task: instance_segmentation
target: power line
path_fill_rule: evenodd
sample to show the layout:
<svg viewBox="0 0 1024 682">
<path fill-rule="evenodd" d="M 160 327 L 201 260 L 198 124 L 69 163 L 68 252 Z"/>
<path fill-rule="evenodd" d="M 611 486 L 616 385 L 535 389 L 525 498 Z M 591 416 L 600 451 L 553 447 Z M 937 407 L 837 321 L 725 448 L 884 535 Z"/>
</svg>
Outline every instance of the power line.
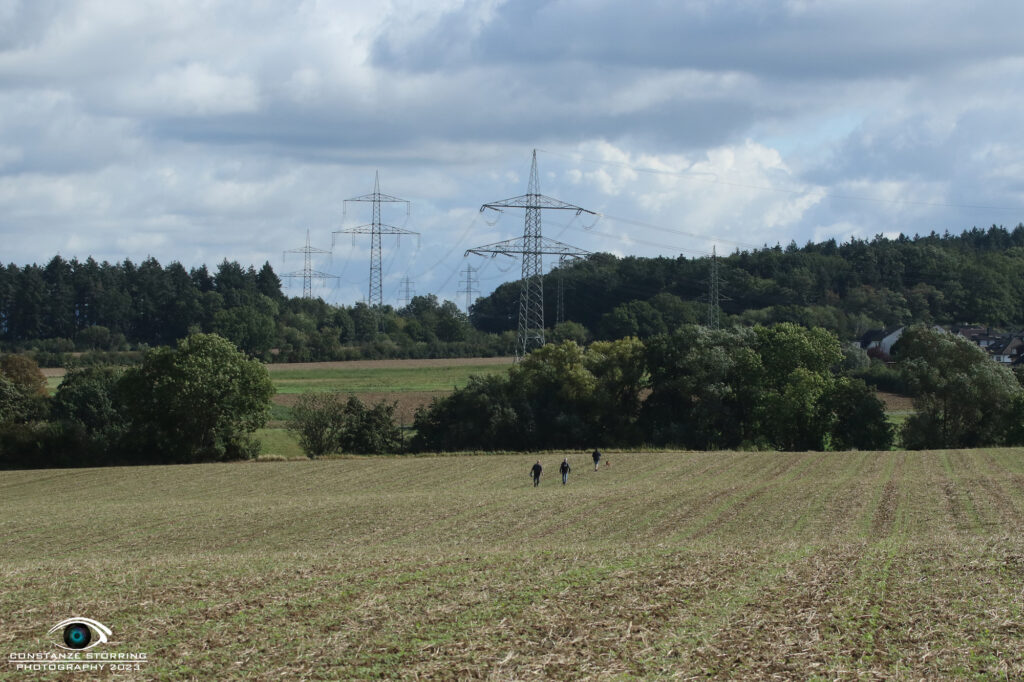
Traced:
<svg viewBox="0 0 1024 682">
<path fill-rule="evenodd" d="M 793 195 L 805 195 L 821 186 L 817 186 L 811 190 L 761 185 L 724 180 L 720 179 L 717 173 L 709 171 L 677 171 L 640 167 L 620 162 L 593 159 L 546 150 L 539 150 L 544 153 L 578 162 L 584 162 L 596 165 L 624 168 L 635 172 L 667 176 L 713 184 Z M 821 190 L 818 194 L 824 198 L 897 205 L 919 206 L 937 208 L 952 208 L 978 210 L 1011 211 L 1020 211 L 1020 207 L 1013 207 L 970 204 L 960 204 L 948 202 L 931 202 L 840 194 Z M 700 176 L 711 176 L 710 180 Z"/>
</svg>

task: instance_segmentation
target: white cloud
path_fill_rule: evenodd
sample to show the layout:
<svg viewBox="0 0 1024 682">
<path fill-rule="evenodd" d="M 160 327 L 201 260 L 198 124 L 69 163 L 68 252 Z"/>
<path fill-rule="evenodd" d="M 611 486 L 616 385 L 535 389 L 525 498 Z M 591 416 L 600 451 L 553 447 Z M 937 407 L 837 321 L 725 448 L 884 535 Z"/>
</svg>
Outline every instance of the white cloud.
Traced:
<svg viewBox="0 0 1024 682">
<path fill-rule="evenodd" d="M 217 72 L 208 65 L 192 62 L 157 74 L 150 82 L 142 83 L 130 89 L 124 103 L 128 108 L 168 115 L 203 116 L 255 112 L 261 103 L 257 86 L 252 77 L 245 75 L 227 75 Z"/>
<path fill-rule="evenodd" d="M 1024 121 L 1024 50 L 1016 36 L 1024 5 L 1001 2 L 970 8 L 949 2 L 729 3 L 529 3 L 459 0 L 441 2 L 141 3 L 124 0 L 85 0 L 75 3 L 0 3 L 0 232 L 5 258 L 18 263 L 48 260 L 57 250 L 115 260 L 146 257 L 214 265 L 225 257 L 290 270 L 280 251 L 302 245 L 307 227 L 321 246 L 340 225 L 343 199 L 370 191 L 374 171 L 380 170 L 383 190 L 414 202 L 408 228 L 423 233 L 422 249 L 394 249 L 388 282 L 406 272 L 417 275 L 420 293 L 451 281 L 465 249 L 522 234 L 522 216 L 511 212 L 492 227 L 476 212 L 481 204 L 525 193 L 531 148 L 539 148 L 543 193 L 610 215 L 588 232 L 586 218 L 545 216 L 545 232 L 587 249 L 650 255 L 812 239 L 965 228 L 1024 220 Z M 365 291 L 367 244 L 341 249 L 325 267 L 346 267 L 337 295 Z"/>
</svg>

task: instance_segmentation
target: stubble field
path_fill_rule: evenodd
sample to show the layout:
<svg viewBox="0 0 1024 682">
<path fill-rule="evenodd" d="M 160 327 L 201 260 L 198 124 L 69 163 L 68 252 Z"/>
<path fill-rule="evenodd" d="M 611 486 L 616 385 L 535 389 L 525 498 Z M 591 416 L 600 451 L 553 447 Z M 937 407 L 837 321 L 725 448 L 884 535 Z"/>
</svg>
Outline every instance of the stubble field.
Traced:
<svg viewBox="0 0 1024 682">
<path fill-rule="evenodd" d="M 0 651 L 56 651 L 44 633 L 71 614 L 98 619 L 115 631 L 104 651 L 149 653 L 144 678 L 362 679 L 375 678 L 607 679 L 612 678 L 949 678 L 1018 679 L 1024 676 L 1024 450 L 992 449 L 979 451 L 862 453 L 610 453 L 610 465 L 595 473 L 584 453 L 569 454 L 574 470 L 563 489 L 556 472 L 562 454 L 542 454 L 543 485 L 534 490 L 527 473 L 536 455 L 355 459 L 0 473 Z M 0 675 L 25 679 L 7 662 Z"/>
<path fill-rule="evenodd" d="M 366 404 L 374 404 L 382 400 L 397 403 L 395 417 L 399 424 L 408 425 L 412 423 L 416 409 L 467 384 L 470 376 L 503 373 L 512 365 L 512 358 L 499 357 L 495 358 L 457 358 L 272 364 L 267 366 L 277 391 L 273 399 L 276 419 L 271 427 L 280 427 L 282 420 L 303 392 L 333 392 L 356 395 Z"/>
</svg>

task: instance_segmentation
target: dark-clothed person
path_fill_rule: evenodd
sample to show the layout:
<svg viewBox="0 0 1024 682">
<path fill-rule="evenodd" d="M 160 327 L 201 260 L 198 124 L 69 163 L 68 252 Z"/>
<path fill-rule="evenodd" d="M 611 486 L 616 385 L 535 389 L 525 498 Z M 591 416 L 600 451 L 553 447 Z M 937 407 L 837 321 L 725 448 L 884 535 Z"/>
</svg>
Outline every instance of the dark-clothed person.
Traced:
<svg viewBox="0 0 1024 682">
<path fill-rule="evenodd" d="M 534 486 L 535 487 L 539 486 L 540 478 L 542 470 L 542 467 L 538 459 L 531 469 L 531 474 L 533 478 Z"/>
<path fill-rule="evenodd" d="M 562 477 L 562 483 L 564 486 L 567 482 L 567 477 L 571 470 L 571 468 L 566 457 L 561 464 L 559 469 Z"/>
<path fill-rule="evenodd" d="M 594 465 L 594 470 L 597 471 L 598 467 L 601 457 L 601 452 L 596 448 L 592 454 Z"/>
</svg>

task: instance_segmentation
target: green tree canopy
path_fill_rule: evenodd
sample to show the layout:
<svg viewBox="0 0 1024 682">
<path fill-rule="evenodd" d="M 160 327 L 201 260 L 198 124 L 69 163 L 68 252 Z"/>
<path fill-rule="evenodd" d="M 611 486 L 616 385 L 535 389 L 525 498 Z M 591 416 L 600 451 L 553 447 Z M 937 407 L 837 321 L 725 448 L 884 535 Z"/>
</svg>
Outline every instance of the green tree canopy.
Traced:
<svg viewBox="0 0 1024 682">
<path fill-rule="evenodd" d="M 902 432 L 904 446 L 914 449 L 970 447 L 1003 443 L 1013 426 L 1010 421 L 1015 401 L 1021 392 L 1021 387 L 1012 371 L 991 360 L 986 352 L 970 341 L 957 335 L 934 331 L 921 325 L 906 329 L 893 349 L 904 378 L 914 395 L 915 414 L 906 419 Z"/>
<path fill-rule="evenodd" d="M 244 458 L 256 454 L 248 435 L 266 423 L 274 389 L 266 369 L 261 363 L 249 359 L 227 340 L 212 334 L 195 334 L 179 342 L 176 348 L 159 348 L 148 353 L 140 367 L 127 369 L 120 383 L 120 390 L 137 450 L 134 454 L 137 459 L 179 462 Z"/>
</svg>

